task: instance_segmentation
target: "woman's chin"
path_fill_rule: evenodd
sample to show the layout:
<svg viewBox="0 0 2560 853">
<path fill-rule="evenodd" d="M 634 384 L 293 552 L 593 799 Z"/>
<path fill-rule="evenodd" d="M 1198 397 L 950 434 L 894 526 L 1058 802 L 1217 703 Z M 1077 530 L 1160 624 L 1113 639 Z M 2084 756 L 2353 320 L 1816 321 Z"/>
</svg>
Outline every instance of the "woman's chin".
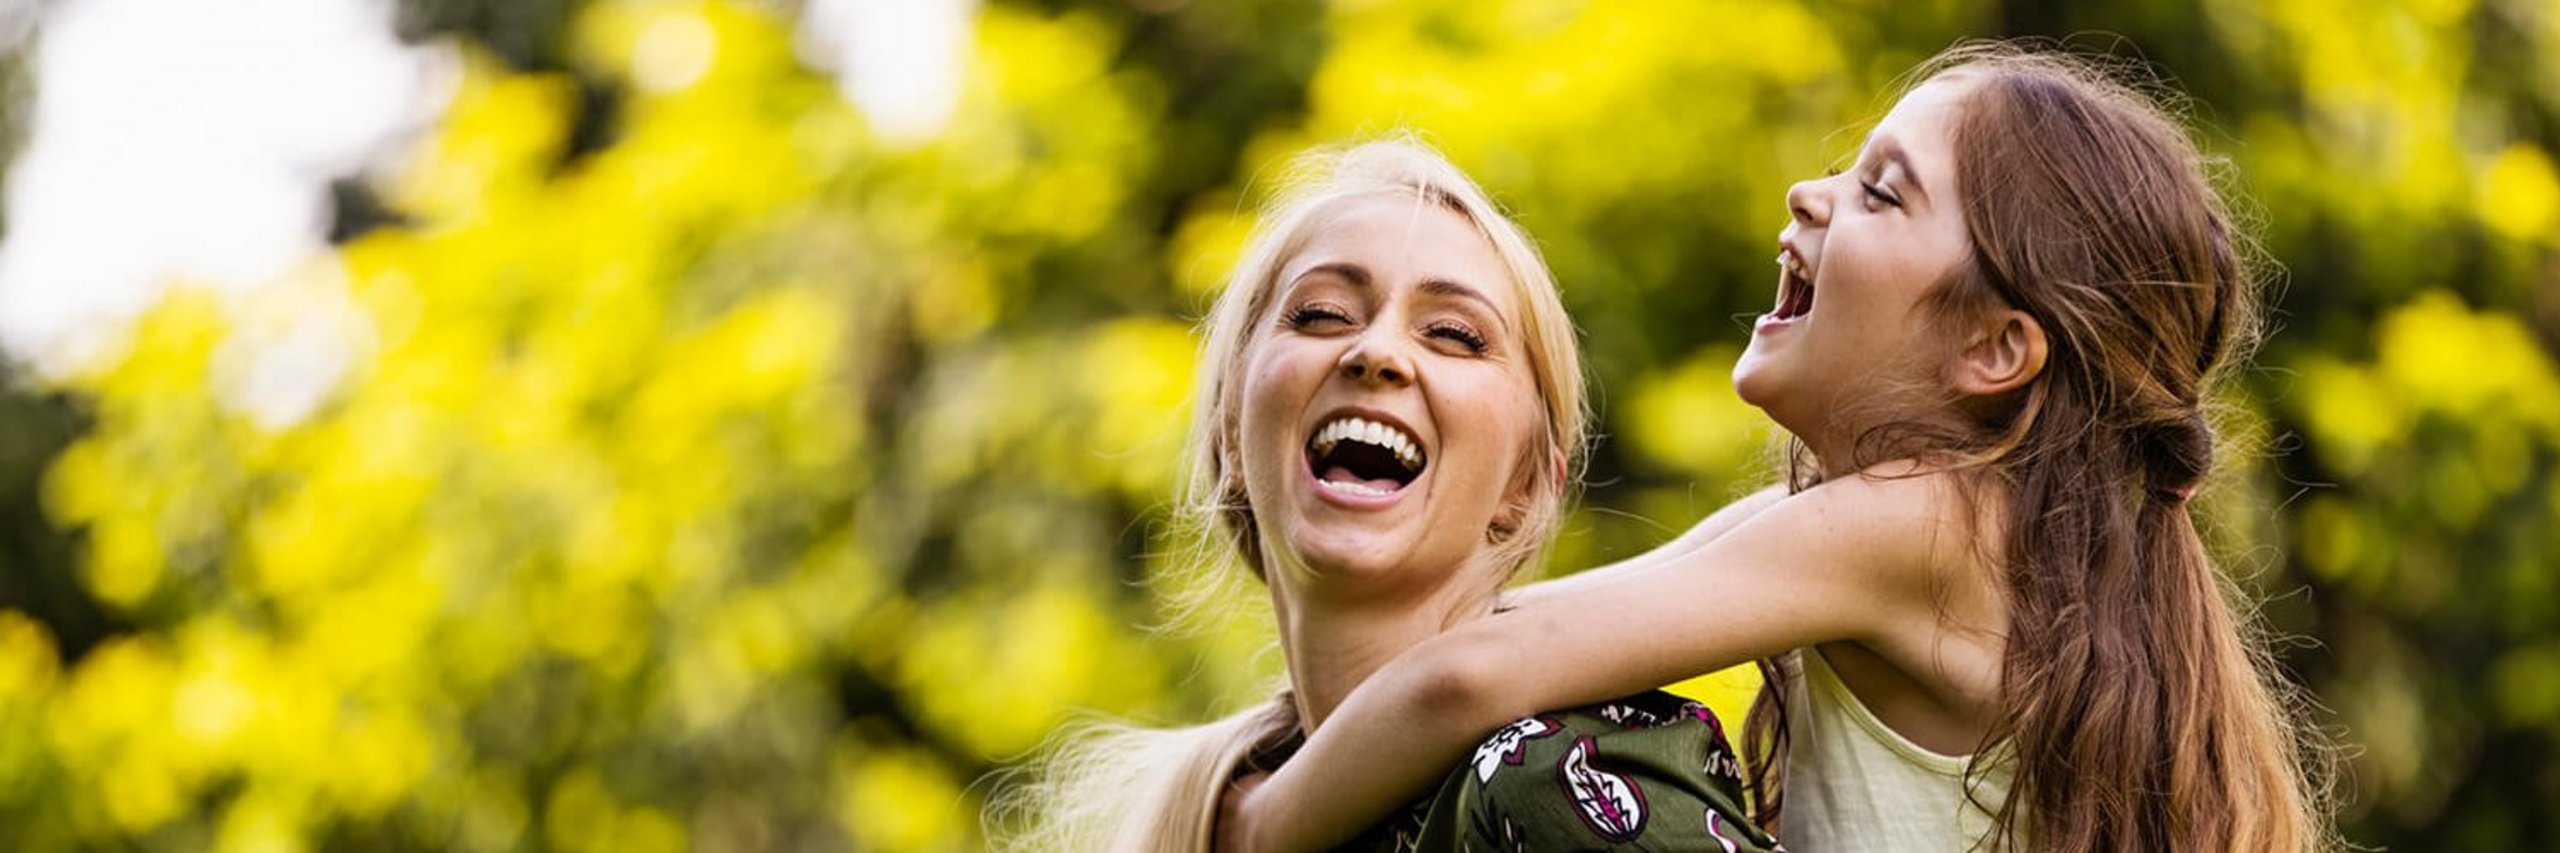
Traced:
<svg viewBox="0 0 2560 853">
<path fill-rule="evenodd" d="M 1291 537 L 1288 546 L 1311 573 L 1318 577 L 1354 577 L 1385 573 L 1390 567 L 1408 562 L 1413 545 L 1390 534 L 1371 531 L 1309 530 Z"/>
<path fill-rule="evenodd" d="M 1433 554 L 1419 538 L 1396 530 L 1301 529 L 1290 534 L 1285 544 L 1299 559 L 1309 580 L 1335 590 L 1348 592 L 1385 584 L 1398 587 L 1431 580 L 1423 576 L 1425 567 L 1438 566 L 1453 568 L 1464 560 Z"/>
</svg>

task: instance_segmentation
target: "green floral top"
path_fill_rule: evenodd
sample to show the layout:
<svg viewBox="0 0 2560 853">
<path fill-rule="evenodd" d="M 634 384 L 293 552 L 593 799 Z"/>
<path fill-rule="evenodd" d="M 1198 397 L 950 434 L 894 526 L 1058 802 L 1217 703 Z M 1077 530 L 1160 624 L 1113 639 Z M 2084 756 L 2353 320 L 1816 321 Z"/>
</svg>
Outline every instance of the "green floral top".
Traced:
<svg viewBox="0 0 2560 853">
<path fill-rule="evenodd" d="M 1778 851 L 1777 843 L 1747 819 L 1739 762 L 1718 719 L 1698 702 L 1657 691 L 1581 708 L 1524 718 L 1494 733 L 1432 793 L 1338 849 L 1356 851 L 1565 851 L 1569 850 Z M 1256 758 L 1254 764 L 1274 768 L 1301 745 L 1295 738 Z"/>
</svg>

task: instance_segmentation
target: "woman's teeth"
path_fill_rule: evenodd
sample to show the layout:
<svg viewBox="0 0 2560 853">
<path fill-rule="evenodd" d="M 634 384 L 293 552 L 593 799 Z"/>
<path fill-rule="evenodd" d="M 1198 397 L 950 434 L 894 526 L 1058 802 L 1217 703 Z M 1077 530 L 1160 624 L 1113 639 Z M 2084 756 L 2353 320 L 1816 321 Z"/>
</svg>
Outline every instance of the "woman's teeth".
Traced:
<svg viewBox="0 0 2560 853">
<path fill-rule="evenodd" d="M 1422 458 L 1412 437 L 1389 425 L 1356 417 L 1345 417 L 1328 423 L 1318 430 L 1309 443 L 1319 457 L 1328 454 L 1342 441 L 1356 441 L 1389 450 L 1408 472 L 1417 471 L 1421 468 Z"/>
<path fill-rule="evenodd" d="M 1391 490 L 1374 488 L 1357 481 L 1343 481 L 1320 479 L 1318 485 L 1329 490 L 1368 497 L 1378 497 L 1393 494 Z"/>
</svg>

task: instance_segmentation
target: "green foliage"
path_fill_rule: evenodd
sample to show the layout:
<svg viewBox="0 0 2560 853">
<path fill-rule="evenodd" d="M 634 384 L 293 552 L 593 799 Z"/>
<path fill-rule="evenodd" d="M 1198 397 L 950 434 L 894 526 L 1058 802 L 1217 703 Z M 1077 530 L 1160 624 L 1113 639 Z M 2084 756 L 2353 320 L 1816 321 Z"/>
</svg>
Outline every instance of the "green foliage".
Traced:
<svg viewBox="0 0 2560 853">
<path fill-rule="evenodd" d="M 2247 452 L 2216 476 L 2204 503 L 2229 565 L 2249 576 L 2277 630 L 2315 640 L 2285 653 L 2353 752 L 2343 784 L 2349 838 L 2407 848 L 2538 849 L 2560 833 L 2560 440 L 2560 11 L 2525 0 L 2430 0 L 2347 13 L 2298 0 L 2153 1 L 2101 11 L 2023 3 L 1461 2 L 997 4 L 980 12 L 961 106 L 940 138 L 912 149 L 875 138 L 825 77 L 797 65 L 784 11 L 748 0 L 503 4 L 414 0 L 406 26 L 466 46 L 466 79 L 431 142 L 374 192 L 403 218 L 247 301 L 179 290 L 139 323 L 123 352 L 45 393 L 10 402 L 9 479 L 9 576 L 0 593 L 0 834 L 16 847 L 951 848 L 974 845 L 987 777 L 1079 710 L 1171 723 L 1248 701 L 1275 669 L 1251 603 L 1199 634 L 1159 635 L 1155 583 L 1193 570 L 1167 522 L 1194 356 L 1189 324 L 1237 252 L 1258 181 L 1307 145 L 1414 127 L 1518 210 L 1555 265 L 1588 346 L 1604 416 L 1591 487 L 1556 556 L 1561 571 L 1632 555 L 1768 476 L 1766 425 L 1724 378 L 1774 284 L 1768 261 L 1786 186 L 1839 160 L 1909 66 L 1960 36 L 2111 31 L 2079 44 L 2147 56 L 2194 98 L 2197 124 L 2265 225 L 2281 327 L 2227 407 Z M 317 411 L 281 420 L 240 404 L 269 362 L 318 341 L 355 357 Z M 1735 717 L 1749 679 L 1695 684 Z M 26 533 L 35 503 L 75 548 Z"/>
</svg>

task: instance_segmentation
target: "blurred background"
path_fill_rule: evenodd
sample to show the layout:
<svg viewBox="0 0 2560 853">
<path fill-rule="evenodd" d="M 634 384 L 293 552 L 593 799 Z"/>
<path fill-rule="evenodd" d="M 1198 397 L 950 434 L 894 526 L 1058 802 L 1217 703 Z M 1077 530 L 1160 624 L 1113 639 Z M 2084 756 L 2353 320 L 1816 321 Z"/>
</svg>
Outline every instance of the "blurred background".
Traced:
<svg viewBox="0 0 2560 853">
<path fill-rule="evenodd" d="M 1410 127 L 1439 145 L 1516 211 L 1550 256 L 1585 335 L 1605 433 L 1555 565 L 1566 571 L 1636 554 L 1769 475 L 1767 426 L 1726 383 L 1751 315 L 1770 305 L 1783 188 L 1849 155 L 1903 70 L 1960 37 L 2043 34 L 2150 63 L 2176 86 L 2276 260 L 2275 336 L 2228 399 L 2234 447 L 2200 505 L 2225 563 L 2255 593 L 2344 755 L 2342 824 L 2353 841 L 2409 851 L 2560 848 L 2560 83 L 2560 8 L 2547 0 L 1998 2 L 1015 0 L 0 0 L 0 341 L 10 354 L 0 405 L 0 845 L 14 849 L 972 849 L 1007 768 L 1074 714 L 1193 722 L 1253 700 L 1279 663 L 1251 603 L 1195 632 L 1165 634 L 1154 582 L 1187 570 L 1166 530 L 1199 315 L 1250 224 L 1257 183 L 1306 146 Z M 1747 676 L 1703 685 L 1737 718 Z"/>
</svg>

